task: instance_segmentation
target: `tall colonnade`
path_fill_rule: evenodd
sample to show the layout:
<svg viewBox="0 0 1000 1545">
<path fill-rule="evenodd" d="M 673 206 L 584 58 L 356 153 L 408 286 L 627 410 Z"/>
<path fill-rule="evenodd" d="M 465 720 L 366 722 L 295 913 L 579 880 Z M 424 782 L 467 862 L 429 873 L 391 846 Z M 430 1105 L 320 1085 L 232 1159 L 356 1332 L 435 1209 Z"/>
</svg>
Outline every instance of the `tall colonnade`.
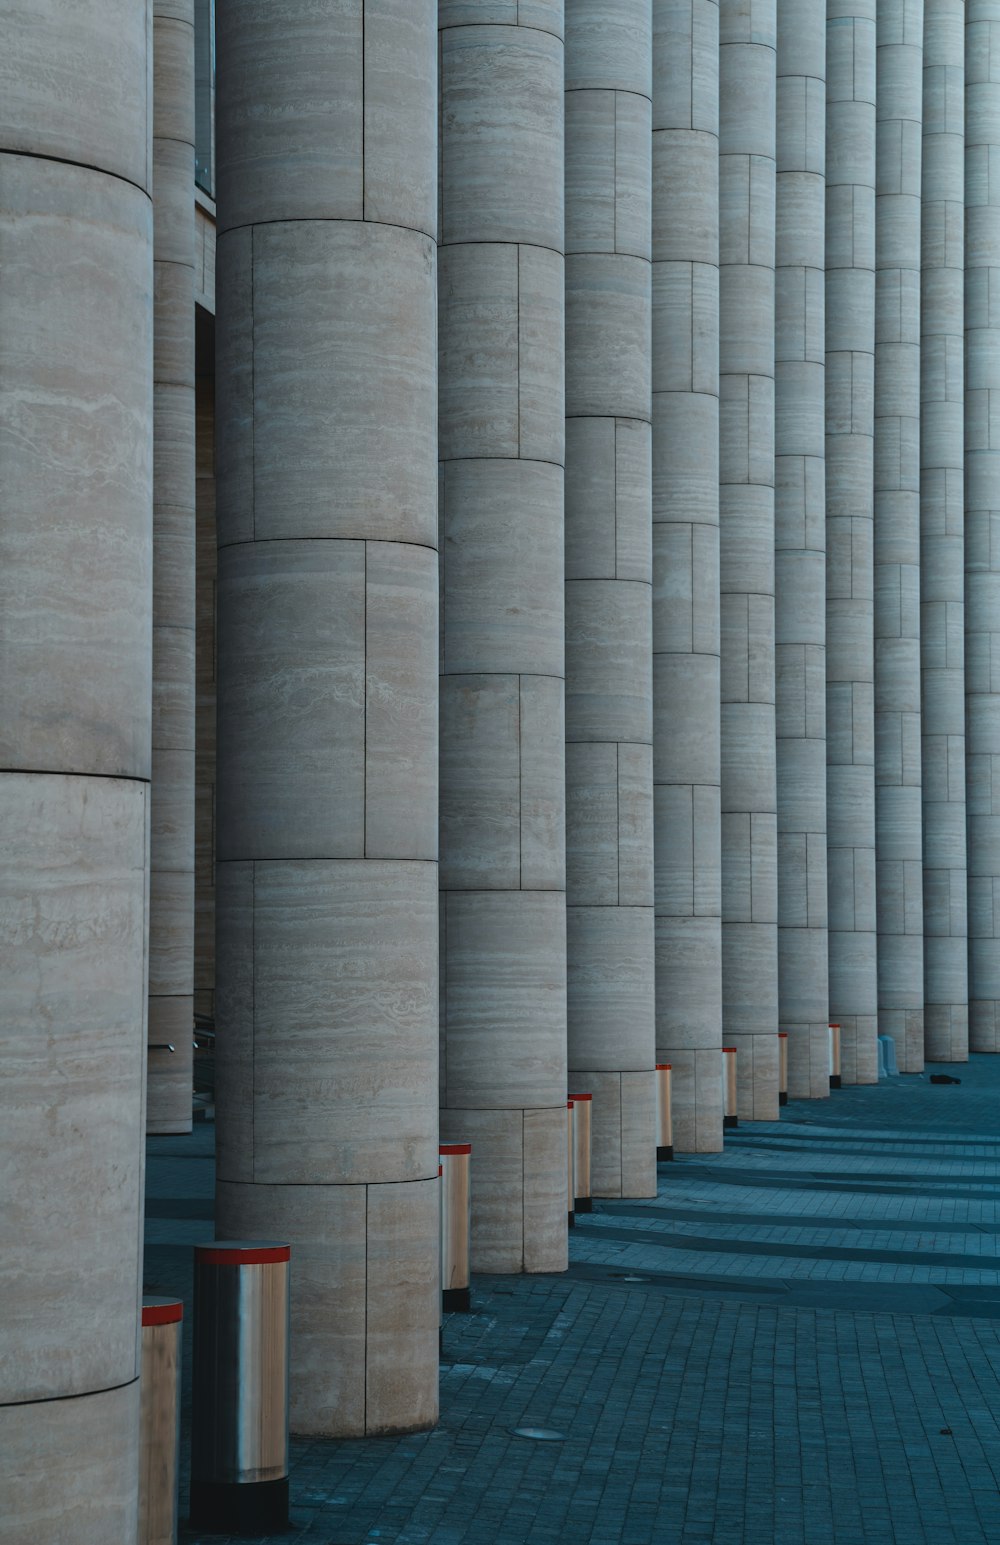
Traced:
<svg viewBox="0 0 1000 1545">
<path fill-rule="evenodd" d="M 81 1545 L 134 1539 L 143 1134 L 190 1128 L 195 786 L 217 789 L 213 852 L 201 814 L 199 869 L 214 885 L 218 1234 L 290 1239 L 294 1253 L 291 1412 L 295 1432 L 359 1436 L 431 1426 L 438 1412 L 438 1140 L 472 1143 L 472 1267 L 556 1273 L 567 1265 L 566 1096 L 593 1094 L 595 1194 L 638 1198 L 655 1194 L 655 1063 L 672 1065 L 674 1149 L 686 1154 L 722 1148 L 721 1048 L 737 1048 L 739 1120 L 777 1119 L 780 1030 L 794 1098 L 829 1094 L 829 1023 L 840 1024 L 844 1083 L 874 1083 L 884 1034 L 904 1071 L 1000 1046 L 1000 413 L 1000 0 L 400 0 L 345 0 L 308 8 L 219 0 L 216 359 L 218 632 L 195 565 L 195 396 L 192 0 L 104 0 L 85 8 L 0 0 L 0 334 L 0 945 L 0 1168 L 18 1220 L 0 1327 L 0 1450 L 16 1457 L 19 1545 L 71 1518 Z M 218 688 L 217 749 L 195 744 L 195 674 Z"/>
</svg>

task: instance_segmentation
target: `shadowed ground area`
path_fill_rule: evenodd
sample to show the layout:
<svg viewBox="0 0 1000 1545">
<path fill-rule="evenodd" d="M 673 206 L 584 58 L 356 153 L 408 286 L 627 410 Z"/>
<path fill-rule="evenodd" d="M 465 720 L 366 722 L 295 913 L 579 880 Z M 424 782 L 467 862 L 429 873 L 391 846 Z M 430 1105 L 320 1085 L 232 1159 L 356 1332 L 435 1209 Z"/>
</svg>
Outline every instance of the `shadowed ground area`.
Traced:
<svg viewBox="0 0 1000 1545">
<path fill-rule="evenodd" d="M 474 1313 L 445 1321 L 440 1424 L 434 1432 L 393 1440 L 292 1441 L 292 1538 L 318 1545 L 577 1545 L 869 1545 L 990 1545 L 1000 1539 L 1000 1213 L 1000 1059 L 979 1056 L 954 1069 L 962 1086 L 930 1086 L 928 1073 L 835 1092 L 827 1102 L 790 1102 L 780 1122 L 746 1125 L 728 1137 L 725 1153 L 663 1164 L 655 1202 L 598 1203 L 571 1236 L 571 1270 L 563 1277 L 475 1278 Z M 212 1237 L 212 1126 L 187 1137 L 149 1140 L 146 1274 L 148 1290 L 181 1293 L 190 1314 L 191 1244 Z M 535 1443 L 512 1435 L 521 1425 L 558 1429 L 564 1441 Z M 181 1511 L 185 1514 L 189 1391 L 185 1391 Z M 184 1544 L 228 1538 L 186 1532 Z"/>
</svg>

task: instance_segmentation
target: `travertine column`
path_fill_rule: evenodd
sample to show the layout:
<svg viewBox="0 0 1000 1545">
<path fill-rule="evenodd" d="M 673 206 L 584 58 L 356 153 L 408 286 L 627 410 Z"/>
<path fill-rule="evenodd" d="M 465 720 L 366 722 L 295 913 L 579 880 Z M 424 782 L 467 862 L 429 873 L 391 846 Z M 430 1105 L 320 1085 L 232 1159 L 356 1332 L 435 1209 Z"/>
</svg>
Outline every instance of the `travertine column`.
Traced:
<svg viewBox="0 0 1000 1545">
<path fill-rule="evenodd" d="M 656 1059 L 673 1065 L 673 1143 L 678 1152 L 715 1151 L 722 1147 L 721 1060 L 722 1038 L 720 872 L 719 622 L 718 129 L 719 14 L 717 0 L 654 0 L 653 139 L 653 619 L 656 1001 Z"/>
<path fill-rule="evenodd" d="M 0 1183 L 6 1229 L 0 1276 L 0 1464 L 4 1545 L 134 1545 L 136 1537 L 139 1319 L 143 1177 L 151 675 L 153 261 L 151 193 L 150 14 L 134 0 L 106 0 L 98 7 L 3 0 L 0 6 L 0 636 Z"/>
<path fill-rule="evenodd" d="M 965 459 L 965 633 L 968 830 L 968 957 L 969 1049 L 975 1052 L 1000 1052 L 1000 0 L 967 0 L 965 56 L 965 323 L 966 335 Z M 954 185 L 937 218 L 950 211 L 949 244 L 952 255 L 961 236 L 953 231 L 958 190 Z M 961 485 L 956 525 L 954 492 L 941 530 L 961 538 Z M 948 785 L 952 799 L 960 798 L 961 788 L 951 780 Z M 948 663 L 955 658 L 949 643 Z M 944 226 L 939 241 L 944 250 Z"/>
<path fill-rule="evenodd" d="M 720 11 L 720 294 L 720 491 L 722 947 L 723 1039 L 738 1051 L 738 1115 L 744 1119 L 778 1119 L 777 848 L 775 710 L 774 337 L 776 18 L 774 0 L 745 5 L 739 0 L 722 0 Z"/>
<path fill-rule="evenodd" d="M 566 15 L 566 744 L 568 1061 L 570 1088 L 593 1092 L 592 1181 L 595 1196 L 648 1196 L 656 1194 L 652 750 L 650 315 L 651 0 L 575 0 Z"/>
<path fill-rule="evenodd" d="M 923 940 L 920 703 L 920 328 L 922 0 L 877 0 L 877 152 L 874 449 L 874 568 L 876 855 L 878 942 L 878 1028 L 893 1037 L 899 1071 L 918 1072 L 923 1064 Z"/>
<path fill-rule="evenodd" d="M 301 10 L 293 27 L 286 7 L 229 0 L 218 7 L 218 423 L 217 1226 L 221 1236 L 286 1238 L 293 1245 L 291 1428 L 300 1432 L 348 1435 L 427 1427 L 437 1416 L 438 1260 L 436 943 L 437 889 L 435 194 L 435 0 L 379 0 Z"/>
<path fill-rule="evenodd" d="M 563 473 L 564 442 L 563 73 L 563 0 L 439 0 L 441 74 L 440 436 L 442 503 L 441 854 L 442 1136 L 474 1144 L 472 1257 L 475 1270 L 558 1271 L 566 1266 L 566 996 Z"/>
<path fill-rule="evenodd" d="M 920 578 L 922 666 L 925 1053 L 928 1060 L 959 1061 L 968 1059 L 969 1013 L 965 741 L 964 342 L 964 0 L 926 0 L 923 99 L 921 378 L 921 561 Z M 968 363 L 972 375 L 982 357 L 973 346 Z M 992 355 L 996 337 L 991 334 L 985 350 Z"/>
<path fill-rule="evenodd" d="M 154 390 L 153 725 L 152 740 L 147 1131 L 155 1134 L 191 1130 L 194 945 L 195 637 L 194 129 L 194 0 L 153 0 Z"/>
<path fill-rule="evenodd" d="M 877 976 L 875 858 L 873 560 L 873 452 L 876 87 L 875 0 L 827 0 L 826 386 L 827 528 L 827 778 L 830 1018 L 841 1025 L 842 1078 L 846 1085 L 877 1080 Z"/>
<path fill-rule="evenodd" d="M 777 0 L 777 143 L 775 293 L 775 613 L 779 1012 L 782 1028 L 788 1032 L 788 1092 L 794 1099 L 829 1095 L 826 806 L 824 373 L 825 369 L 825 0 Z"/>
<path fill-rule="evenodd" d="M 196 394 L 196 776 L 195 799 L 195 934 L 194 1011 L 214 1022 L 215 1000 L 215 851 L 216 791 L 216 608 L 218 559 L 216 525 L 214 348 L 210 360 L 197 359 Z M 214 317 L 208 330 L 210 342 L 214 345 Z"/>
</svg>

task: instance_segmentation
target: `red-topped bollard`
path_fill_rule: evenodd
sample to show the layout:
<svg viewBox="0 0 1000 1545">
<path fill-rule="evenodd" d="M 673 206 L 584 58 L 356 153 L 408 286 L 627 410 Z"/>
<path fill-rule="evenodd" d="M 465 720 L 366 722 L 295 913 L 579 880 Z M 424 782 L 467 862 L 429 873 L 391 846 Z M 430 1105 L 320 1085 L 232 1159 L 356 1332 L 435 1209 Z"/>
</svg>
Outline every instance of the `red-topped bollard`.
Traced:
<svg viewBox="0 0 1000 1545">
<path fill-rule="evenodd" d="M 831 1089 L 839 1089 L 841 1085 L 841 1028 L 839 1024 L 829 1024 L 829 1085 Z"/>
<path fill-rule="evenodd" d="M 581 1093 L 572 1095 L 573 1109 L 574 1178 L 574 1212 L 592 1212 L 591 1154 L 592 1150 L 592 1103 L 593 1097 L 591 1093 Z"/>
<path fill-rule="evenodd" d="M 472 1144 L 467 1143 L 446 1143 L 439 1146 L 441 1185 L 441 1262 L 442 1308 L 444 1312 L 468 1312 L 470 1308 L 470 1281 L 471 1192 L 470 1177 Z"/>
<path fill-rule="evenodd" d="M 722 1047 L 722 1077 L 723 1123 L 724 1130 L 734 1129 L 738 1126 L 737 1109 L 737 1048 Z"/>
<path fill-rule="evenodd" d="M 656 1064 L 657 1121 L 657 1162 L 673 1161 L 672 1118 L 672 1064 Z"/>
<path fill-rule="evenodd" d="M 195 1247 L 190 1523 L 193 1529 L 260 1536 L 283 1531 L 288 1528 L 288 1420 L 289 1244 L 267 1242 L 219 1241 Z"/>
<path fill-rule="evenodd" d="M 779 1046 L 779 1106 L 787 1106 L 788 1098 L 788 1032 L 778 1032 Z"/>
<path fill-rule="evenodd" d="M 575 1165 L 575 1140 L 574 1103 L 573 1099 L 567 1099 L 567 1184 L 568 1206 L 568 1227 L 575 1227 L 575 1200 L 576 1188 Z"/>
<path fill-rule="evenodd" d="M 180 1299 L 156 1296 L 143 1296 L 141 1312 L 140 1445 L 138 1545 L 176 1545 L 178 1502 L 178 1468 L 180 1433 L 180 1384 L 183 1305 Z"/>
</svg>

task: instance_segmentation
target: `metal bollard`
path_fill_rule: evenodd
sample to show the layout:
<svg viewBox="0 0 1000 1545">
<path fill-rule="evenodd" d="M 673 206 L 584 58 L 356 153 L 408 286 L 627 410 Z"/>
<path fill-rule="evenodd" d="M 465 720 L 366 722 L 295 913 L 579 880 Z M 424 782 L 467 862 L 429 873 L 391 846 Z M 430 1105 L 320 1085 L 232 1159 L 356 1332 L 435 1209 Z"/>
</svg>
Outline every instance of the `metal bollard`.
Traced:
<svg viewBox="0 0 1000 1545">
<path fill-rule="evenodd" d="M 672 1064 L 656 1064 L 657 1117 L 657 1148 L 656 1157 L 658 1162 L 673 1160 L 672 1119 Z"/>
<path fill-rule="evenodd" d="M 841 1061 L 840 1032 L 841 1028 L 839 1024 L 829 1024 L 829 1061 L 830 1065 L 829 1078 L 830 1089 L 841 1088 Z"/>
<path fill-rule="evenodd" d="M 180 1383 L 183 1301 L 169 1297 L 143 1296 L 141 1314 L 140 1445 L 138 1545 L 176 1545 L 178 1506 L 178 1468 L 180 1433 Z"/>
<path fill-rule="evenodd" d="M 443 1312 L 468 1312 L 470 1308 L 470 1254 L 471 1208 L 470 1174 L 472 1146 L 468 1143 L 440 1144 L 441 1202 L 441 1262 L 442 1308 Z"/>
<path fill-rule="evenodd" d="M 779 1044 L 779 1106 L 785 1106 L 788 1102 L 788 1032 L 778 1032 Z"/>
<path fill-rule="evenodd" d="M 723 1130 L 735 1129 L 738 1125 L 737 1110 L 737 1049 L 722 1047 L 722 1056 Z"/>
<path fill-rule="evenodd" d="M 575 1144 L 574 1103 L 573 1099 L 567 1099 L 567 1184 L 568 1206 L 568 1227 L 575 1227 L 575 1194 L 576 1188 L 575 1165 Z"/>
<path fill-rule="evenodd" d="M 574 1212 L 588 1213 L 592 1211 L 591 1157 L 592 1147 L 592 1093 L 582 1093 L 573 1095 L 574 1187 Z"/>
<path fill-rule="evenodd" d="M 216 1241 L 195 1247 L 190 1527 L 212 1532 L 265 1536 L 288 1528 L 288 1417 L 289 1245 L 280 1243 Z"/>
</svg>

